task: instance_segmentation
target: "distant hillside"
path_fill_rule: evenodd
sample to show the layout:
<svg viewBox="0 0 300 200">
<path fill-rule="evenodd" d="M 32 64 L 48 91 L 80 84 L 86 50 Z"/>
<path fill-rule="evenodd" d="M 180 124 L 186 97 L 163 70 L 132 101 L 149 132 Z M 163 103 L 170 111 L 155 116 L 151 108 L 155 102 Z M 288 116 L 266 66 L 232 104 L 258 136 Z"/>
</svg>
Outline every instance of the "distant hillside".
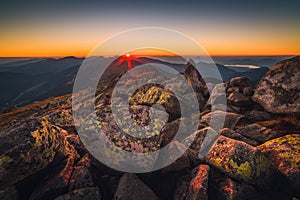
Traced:
<svg viewBox="0 0 300 200">
<path fill-rule="evenodd" d="M 54 73 L 62 71 L 81 64 L 82 63 L 84 59 L 80 58 L 72 57 L 66 57 L 60 59 L 48 58 L 44 60 L 28 62 L 24 64 L 24 60 L 22 65 L 18 65 L 18 63 L 17 62 L 0 65 L 0 72 L 12 72 L 28 74 L 35 75 L 47 73 Z"/>
</svg>

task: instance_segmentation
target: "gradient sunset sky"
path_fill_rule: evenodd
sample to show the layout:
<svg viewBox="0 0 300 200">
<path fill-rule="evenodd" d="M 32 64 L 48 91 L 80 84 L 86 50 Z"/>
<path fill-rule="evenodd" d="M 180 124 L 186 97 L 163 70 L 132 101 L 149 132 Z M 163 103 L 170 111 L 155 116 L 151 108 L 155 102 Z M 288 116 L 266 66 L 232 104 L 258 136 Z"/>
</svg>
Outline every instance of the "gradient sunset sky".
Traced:
<svg viewBox="0 0 300 200">
<path fill-rule="evenodd" d="M 264 1 L 202 1 L 198 0 L 188 1 L 181 0 L 165 1 L 144 0 L 122 1 L 86 1 L 80 0 L 70 1 L 18 1 L 12 0 L 0 2 L 0 42 L 1 46 L 0 57 L 40 57 L 85 56 L 96 46 L 110 36 L 129 29 L 143 27 L 162 27 L 177 30 L 193 38 L 202 45 L 210 55 L 300 55 L 300 0 Z"/>
</svg>

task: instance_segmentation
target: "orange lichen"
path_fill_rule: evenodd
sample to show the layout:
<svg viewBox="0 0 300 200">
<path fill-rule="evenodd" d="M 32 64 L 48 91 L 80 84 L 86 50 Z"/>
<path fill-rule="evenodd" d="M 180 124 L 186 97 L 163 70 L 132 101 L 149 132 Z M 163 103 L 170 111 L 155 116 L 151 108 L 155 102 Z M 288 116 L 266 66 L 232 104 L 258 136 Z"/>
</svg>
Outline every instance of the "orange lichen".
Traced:
<svg viewBox="0 0 300 200">
<path fill-rule="evenodd" d="M 200 165 L 198 169 L 198 171 L 196 176 L 190 183 L 190 189 L 193 191 L 197 191 L 204 187 L 203 184 L 208 177 L 208 166 L 202 165 Z"/>
<path fill-rule="evenodd" d="M 226 185 L 223 186 L 223 189 L 226 193 L 227 191 L 227 193 L 231 199 L 233 196 L 233 182 L 231 180 L 227 180 Z"/>
</svg>

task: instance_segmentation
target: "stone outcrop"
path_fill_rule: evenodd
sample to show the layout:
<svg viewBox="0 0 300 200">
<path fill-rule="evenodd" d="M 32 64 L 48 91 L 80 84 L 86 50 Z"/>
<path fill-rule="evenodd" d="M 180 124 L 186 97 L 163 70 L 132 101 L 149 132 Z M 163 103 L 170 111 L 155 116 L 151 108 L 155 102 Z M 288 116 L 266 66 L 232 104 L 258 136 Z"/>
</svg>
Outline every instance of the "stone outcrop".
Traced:
<svg viewBox="0 0 300 200">
<path fill-rule="evenodd" d="M 300 56 L 299 56 L 286 60 L 280 62 L 271 68 L 265 75 L 255 88 L 255 92 L 252 98 L 255 101 L 259 103 L 268 111 L 274 113 L 279 113 L 286 114 L 290 113 L 299 114 L 300 112 Z"/>
</svg>

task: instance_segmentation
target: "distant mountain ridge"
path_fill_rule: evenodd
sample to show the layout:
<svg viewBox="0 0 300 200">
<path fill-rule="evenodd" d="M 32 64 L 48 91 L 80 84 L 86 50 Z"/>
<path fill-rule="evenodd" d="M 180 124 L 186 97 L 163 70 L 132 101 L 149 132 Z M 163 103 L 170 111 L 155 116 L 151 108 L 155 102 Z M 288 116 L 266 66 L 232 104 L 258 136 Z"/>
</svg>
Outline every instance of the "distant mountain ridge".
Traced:
<svg viewBox="0 0 300 200">
<path fill-rule="evenodd" d="M 0 72 L 12 72 L 28 74 L 35 75 L 46 73 L 53 73 L 62 71 L 77 65 L 79 65 L 83 62 L 84 58 L 78 58 L 70 56 L 71 57 L 65 57 L 60 59 L 50 58 L 30 63 L 26 63 L 20 66 L 18 65 L 14 66 L 10 66 L 14 63 L 11 63 L 0 65 Z"/>
<path fill-rule="evenodd" d="M 2 92 L 0 100 L 0 107 L 13 106 L 21 106 L 29 104 L 35 101 L 43 100 L 50 97 L 54 97 L 71 93 L 72 91 L 74 81 L 78 70 L 84 60 L 83 58 L 68 57 L 58 59 L 50 58 L 18 66 L 5 66 L 5 64 L 0 65 L 0 88 Z M 245 76 L 249 78 L 252 85 L 256 84 L 267 71 L 267 68 L 263 68 L 251 69 L 245 72 L 238 72 L 222 65 L 216 64 L 217 67 L 224 81 L 229 81 L 232 77 Z M 127 61 L 120 62 L 121 58 L 112 58 L 96 57 L 94 58 L 90 58 L 91 66 L 86 72 L 85 81 L 88 85 L 89 80 L 93 73 L 108 64 L 118 66 L 111 72 L 115 73 L 119 70 L 127 70 Z M 147 63 L 154 63 L 168 66 L 182 73 L 185 65 L 180 63 L 174 63 L 148 57 L 138 57 L 139 58 L 131 61 L 133 67 Z M 202 76 L 207 77 L 217 72 L 215 68 L 212 68 L 212 64 L 198 62 L 196 65 Z"/>
</svg>

